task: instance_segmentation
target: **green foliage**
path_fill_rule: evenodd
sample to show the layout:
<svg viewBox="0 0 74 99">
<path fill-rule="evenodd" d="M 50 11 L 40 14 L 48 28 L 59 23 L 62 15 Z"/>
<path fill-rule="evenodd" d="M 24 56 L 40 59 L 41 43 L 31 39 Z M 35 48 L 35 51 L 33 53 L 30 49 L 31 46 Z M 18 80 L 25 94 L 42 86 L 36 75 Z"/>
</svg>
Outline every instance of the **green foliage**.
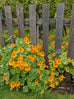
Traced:
<svg viewBox="0 0 74 99">
<path fill-rule="evenodd" d="M 59 0 L 24 0 L 26 1 L 22 0 L 15 0 L 17 1 L 13 0 L 0 0 L 0 8 L 4 9 L 4 6 L 9 5 L 12 7 L 12 11 L 13 17 L 16 17 L 16 12 L 15 14 L 16 10 L 16 4 L 20 5 L 21 4 L 22 4 L 24 9 L 23 12 L 24 10 L 24 15 L 25 17 L 29 17 L 29 4 L 35 3 L 37 6 L 37 13 L 40 14 L 41 17 L 42 15 L 41 16 L 42 11 L 42 4 L 49 3 L 50 5 L 50 16 L 52 19 L 55 15 L 56 9 L 58 3 L 65 3 L 65 17 L 67 18 L 71 18 L 72 7 L 72 3 L 74 3 L 74 1 L 72 0 L 65 0 L 67 1 Z M 4 17 L 4 14 L 3 15 Z"/>
<path fill-rule="evenodd" d="M 48 66 L 46 65 L 44 57 L 45 54 L 44 53 L 42 50 L 42 39 L 43 38 L 39 39 L 38 45 L 35 46 L 30 44 L 30 38 L 29 29 L 26 29 L 25 32 L 25 38 L 18 38 L 18 31 L 16 30 L 14 31 L 15 37 L 15 44 L 7 44 L 3 49 L 0 45 L 0 84 L 1 86 L 6 85 L 8 85 L 10 89 L 10 90 L 14 90 L 19 91 L 20 89 L 25 93 L 31 92 L 35 94 L 36 93 L 41 94 L 41 95 L 45 93 L 45 91 L 47 91 L 49 87 L 55 88 L 60 82 L 64 80 L 64 72 L 66 72 L 71 73 L 73 78 L 74 78 L 74 59 L 67 58 L 68 43 L 68 39 L 69 35 L 64 36 L 62 40 L 61 51 L 61 55 L 57 58 L 55 58 L 54 47 L 55 49 L 55 29 L 51 30 L 49 33 L 49 40 L 48 44 L 49 50 L 48 49 L 49 56 L 48 54 L 49 62 Z M 8 37 L 7 33 L 8 32 L 4 31 L 5 38 L 7 39 Z M 69 34 L 69 30 L 67 30 L 68 32 Z"/>
</svg>

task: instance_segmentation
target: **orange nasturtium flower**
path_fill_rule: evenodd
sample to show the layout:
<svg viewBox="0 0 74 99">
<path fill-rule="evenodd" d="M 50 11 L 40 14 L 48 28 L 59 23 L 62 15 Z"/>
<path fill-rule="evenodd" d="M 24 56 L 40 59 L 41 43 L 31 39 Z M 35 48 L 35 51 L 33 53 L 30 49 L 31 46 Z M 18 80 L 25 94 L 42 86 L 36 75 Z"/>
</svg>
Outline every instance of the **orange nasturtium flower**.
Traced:
<svg viewBox="0 0 74 99">
<path fill-rule="evenodd" d="M 13 88 L 17 87 L 16 86 L 15 82 L 11 82 L 10 86 Z"/>
<path fill-rule="evenodd" d="M 56 81 L 55 84 L 57 87 L 59 84 L 59 82 Z"/>
<path fill-rule="evenodd" d="M 32 47 L 31 50 L 30 48 L 31 53 L 35 53 L 35 49 L 34 51 Z"/>
<path fill-rule="evenodd" d="M 52 56 L 56 56 L 55 52 L 54 54 L 53 52 Z"/>
<path fill-rule="evenodd" d="M 23 54 L 24 50 L 23 48 L 19 48 L 18 51 L 21 51 Z"/>
<path fill-rule="evenodd" d="M 70 64 L 71 62 L 71 58 L 69 56 L 68 61 Z"/>
<path fill-rule="evenodd" d="M 7 36 L 7 33 L 4 32 L 4 35 Z"/>
<path fill-rule="evenodd" d="M 53 67 L 50 68 L 52 69 L 50 70 L 55 71 L 55 68 Z"/>
<path fill-rule="evenodd" d="M 13 51 L 11 56 L 12 58 L 16 58 L 17 56 L 17 55 L 16 51 Z"/>
<path fill-rule="evenodd" d="M 10 45 L 10 46 L 15 47 L 17 45 L 13 43 L 11 44 Z"/>
<path fill-rule="evenodd" d="M 13 67 L 19 67 L 20 65 L 18 61 L 16 63 L 15 61 Z"/>
<path fill-rule="evenodd" d="M 59 59 L 57 59 L 56 62 L 58 65 L 62 64 L 62 61 Z"/>
<path fill-rule="evenodd" d="M 20 67 L 20 71 L 23 71 L 24 70 L 24 66 L 22 64 Z"/>
<path fill-rule="evenodd" d="M 43 32 L 43 30 L 41 30 L 41 35 Z"/>
<path fill-rule="evenodd" d="M 8 78 L 4 76 L 3 75 L 3 79 L 6 81 L 9 81 L 9 78 Z"/>
<path fill-rule="evenodd" d="M 26 37 L 25 36 L 24 40 L 26 44 L 30 44 L 31 42 L 32 41 L 28 41 L 30 40 Z"/>
<path fill-rule="evenodd" d="M 54 76 L 54 72 L 50 72 L 51 76 Z"/>
<path fill-rule="evenodd" d="M 48 79 L 49 82 L 52 82 L 53 80 L 54 79 L 50 76 Z"/>
<path fill-rule="evenodd" d="M 37 47 L 36 46 L 32 46 L 32 49 L 36 51 L 37 49 Z"/>
<path fill-rule="evenodd" d="M 9 61 L 9 65 L 14 65 L 14 62 L 11 58 Z"/>
<path fill-rule="evenodd" d="M 62 81 L 65 77 L 63 75 L 59 77 L 59 80 Z"/>
<path fill-rule="evenodd" d="M 41 75 L 39 79 L 41 81 L 42 80 Z"/>
<path fill-rule="evenodd" d="M 40 56 L 44 56 L 43 57 L 45 56 L 44 52 L 40 52 Z"/>
<path fill-rule="evenodd" d="M 40 40 L 40 43 L 43 44 L 43 42 L 44 41 Z"/>
<path fill-rule="evenodd" d="M 18 61 L 22 61 L 23 57 L 22 54 L 18 59 Z"/>
<path fill-rule="evenodd" d="M 51 47 L 54 47 L 53 43 L 51 43 Z"/>
<path fill-rule="evenodd" d="M 16 82 L 15 85 L 17 87 L 21 86 L 20 85 L 20 82 Z"/>
<path fill-rule="evenodd" d="M 36 58 L 32 56 L 29 57 L 32 62 L 37 60 L 36 59 Z"/>
<path fill-rule="evenodd" d="M 16 38 L 16 35 L 14 33 L 14 38 Z"/>
<path fill-rule="evenodd" d="M 37 81 L 35 84 L 35 87 L 38 83 Z"/>
<path fill-rule="evenodd" d="M 58 72 L 56 76 L 59 76 L 59 72 Z"/>
<path fill-rule="evenodd" d="M 54 63 L 53 66 L 55 68 L 59 67 L 58 66 L 57 63 Z"/>
<path fill-rule="evenodd" d="M 55 61 L 59 59 L 55 58 Z"/>
<path fill-rule="evenodd" d="M 40 51 L 41 47 L 38 43 L 37 47 Z"/>
<path fill-rule="evenodd" d="M 31 71 L 29 70 L 31 69 L 29 65 L 27 66 L 25 66 L 25 70 L 27 71 Z"/>
<path fill-rule="evenodd" d="M 42 66 L 43 64 L 44 63 L 40 62 L 39 61 L 38 66 Z"/>
<path fill-rule="evenodd" d="M 52 57 L 50 60 L 49 58 L 49 62 L 52 62 L 53 61 Z"/>
<path fill-rule="evenodd" d="M 65 71 L 69 73 L 71 71 L 68 69 Z"/>
<path fill-rule="evenodd" d="M 18 33 L 18 30 L 15 30 L 15 33 Z"/>
<path fill-rule="evenodd" d="M 50 84 L 50 88 L 51 86 L 52 88 L 56 86 L 55 85 L 52 81 Z"/>
<path fill-rule="evenodd" d="M 40 67 L 39 69 L 38 67 L 37 72 L 40 73 L 41 69 L 40 71 Z"/>
<path fill-rule="evenodd" d="M 46 85 L 47 84 L 47 80 L 45 83 L 44 81 L 44 85 Z"/>
</svg>

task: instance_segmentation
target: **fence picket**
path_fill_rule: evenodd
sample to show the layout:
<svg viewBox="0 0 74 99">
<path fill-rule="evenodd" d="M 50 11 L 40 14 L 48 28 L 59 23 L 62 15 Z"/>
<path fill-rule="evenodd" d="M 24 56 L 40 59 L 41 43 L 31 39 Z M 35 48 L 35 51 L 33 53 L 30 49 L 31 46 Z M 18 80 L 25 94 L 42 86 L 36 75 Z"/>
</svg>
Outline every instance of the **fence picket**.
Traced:
<svg viewBox="0 0 74 99">
<path fill-rule="evenodd" d="M 25 36 L 24 31 L 24 23 L 23 10 L 23 6 L 21 5 L 16 5 L 16 9 L 17 17 L 18 27 L 19 37 L 22 38 Z"/>
<path fill-rule="evenodd" d="M 14 33 L 12 21 L 12 17 L 11 10 L 11 6 L 5 6 L 4 8 L 6 20 L 7 29 L 8 31 L 8 35 L 9 37 L 12 36 L 10 40 L 9 41 L 10 43 L 14 43 Z"/>
<path fill-rule="evenodd" d="M 58 57 L 60 55 L 61 51 L 61 45 L 62 35 L 63 27 L 64 13 L 64 4 L 58 4 L 57 7 L 57 11 L 56 24 L 56 31 L 55 44 L 55 49 L 56 57 Z"/>
<path fill-rule="evenodd" d="M 43 21 L 43 50 L 45 54 L 45 59 L 47 63 L 48 59 L 48 57 L 47 59 L 48 53 L 48 40 L 49 28 L 49 4 L 43 4 L 42 13 L 43 18 L 42 23 Z"/>
<path fill-rule="evenodd" d="M 38 35 L 37 37 L 36 26 L 36 5 L 35 4 L 31 4 L 30 6 L 29 4 L 29 13 L 30 25 L 30 31 L 31 43 L 35 45 L 38 43 L 37 40 Z"/>
<path fill-rule="evenodd" d="M 72 58 L 70 59 L 74 58 L 74 5 L 73 3 L 72 11 L 72 15 L 70 28 L 70 32 L 69 39 L 68 52 L 68 57 Z"/>
<path fill-rule="evenodd" d="M 2 23 L 2 9 L 0 9 L 0 41 L 3 47 L 5 46 L 5 44 L 3 36 Z"/>
</svg>

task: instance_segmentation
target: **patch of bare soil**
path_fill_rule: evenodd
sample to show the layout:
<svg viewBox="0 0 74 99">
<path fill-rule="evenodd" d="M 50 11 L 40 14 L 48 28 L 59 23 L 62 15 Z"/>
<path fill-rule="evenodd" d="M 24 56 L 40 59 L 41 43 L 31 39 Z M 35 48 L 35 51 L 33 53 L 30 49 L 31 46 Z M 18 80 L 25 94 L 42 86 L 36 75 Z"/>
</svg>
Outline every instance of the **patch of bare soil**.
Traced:
<svg viewBox="0 0 74 99">
<path fill-rule="evenodd" d="M 67 82 L 65 81 L 63 82 L 59 85 L 59 86 L 54 89 L 51 90 L 53 91 L 60 94 L 66 94 L 71 95 L 69 94 L 74 94 L 74 81 Z"/>
</svg>

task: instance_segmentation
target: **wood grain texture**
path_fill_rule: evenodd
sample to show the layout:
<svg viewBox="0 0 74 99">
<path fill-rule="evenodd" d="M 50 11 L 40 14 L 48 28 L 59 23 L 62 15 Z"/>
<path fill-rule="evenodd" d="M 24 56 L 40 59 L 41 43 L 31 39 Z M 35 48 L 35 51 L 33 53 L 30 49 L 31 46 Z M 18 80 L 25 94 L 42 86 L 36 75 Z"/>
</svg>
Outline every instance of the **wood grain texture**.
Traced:
<svg viewBox="0 0 74 99">
<path fill-rule="evenodd" d="M 0 9 L 0 42 L 4 48 L 5 44 L 3 36 L 2 23 L 2 9 Z"/>
<path fill-rule="evenodd" d="M 24 21 L 23 10 L 23 6 L 21 5 L 16 5 L 16 9 L 17 17 L 18 28 L 19 36 L 20 38 L 24 38 L 25 34 L 24 33 Z"/>
<path fill-rule="evenodd" d="M 30 31 L 31 43 L 32 44 L 36 45 L 38 43 L 37 40 L 37 36 L 38 38 L 37 34 L 36 29 L 37 31 L 36 26 L 36 5 L 35 4 L 31 4 L 30 6 L 29 4 L 29 17 L 30 27 Z"/>
<path fill-rule="evenodd" d="M 55 49 L 56 57 L 58 57 L 60 55 L 61 51 L 61 47 L 62 35 L 63 27 L 64 13 L 64 4 L 58 4 L 57 7 L 57 11 L 56 24 L 56 31 L 55 44 Z"/>
<path fill-rule="evenodd" d="M 11 10 L 11 6 L 5 6 L 4 8 L 6 20 L 6 24 L 8 32 L 8 35 L 9 37 L 12 36 L 10 40 L 9 41 L 10 43 L 14 43 L 14 33 L 12 21 L 12 17 Z"/>
<path fill-rule="evenodd" d="M 48 53 L 48 41 L 49 27 L 49 4 L 43 4 L 42 11 L 43 20 L 42 18 L 43 31 L 43 50 L 45 54 L 45 59 L 47 63 L 48 59 L 48 57 L 47 59 Z"/>
<path fill-rule="evenodd" d="M 68 57 L 72 58 L 70 59 L 74 58 L 74 5 L 73 3 L 72 11 L 72 15 L 70 28 L 69 40 L 68 51 Z"/>
</svg>

